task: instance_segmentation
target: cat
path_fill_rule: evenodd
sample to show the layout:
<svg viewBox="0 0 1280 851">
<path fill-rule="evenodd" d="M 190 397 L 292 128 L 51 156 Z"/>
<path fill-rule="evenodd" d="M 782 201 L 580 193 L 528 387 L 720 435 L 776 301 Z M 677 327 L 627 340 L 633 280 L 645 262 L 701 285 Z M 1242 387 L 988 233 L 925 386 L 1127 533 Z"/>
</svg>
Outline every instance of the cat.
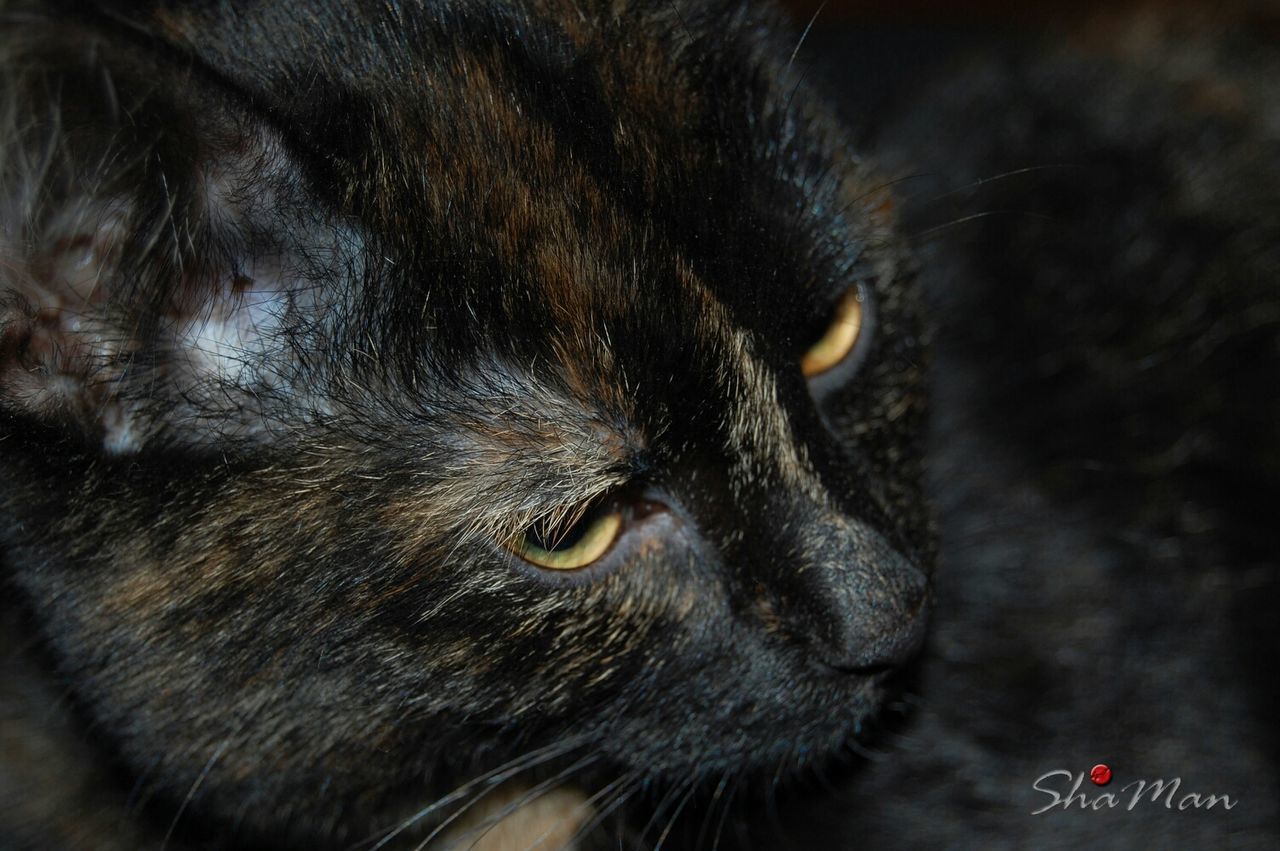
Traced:
<svg viewBox="0 0 1280 851">
<path fill-rule="evenodd" d="M 846 41 L 808 40 L 768 7 L 726 3 L 311 3 L 303 11 L 252 3 L 8 4 L 0 398 L 0 543 L 7 584 L 0 846 L 20 848 L 676 847 L 945 847 L 1221 841 L 1269 848 L 1277 835 L 1273 663 L 1276 538 L 1264 509 L 1277 496 L 1274 198 L 1265 19 L 1145 17 L 1056 51 L 1031 42 L 957 66 L 938 57 L 936 33 L 853 32 Z M 1181 773 L 1188 790 L 1231 795 L 1231 811 L 1045 812 L 1037 777 L 1110 759 L 1118 784 Z M 875 109 L 855 104 L 847 126 L 813 91 L 810 56 L 825 56 Z"/>
<path fill-rule="evenodd" d="M 877 174 L 854 156 L 830 111 L 802 83 L 779 12 L 737 3 L 256 3 L 8 4 L 5 38 L 4 292 L 0 370 L 0 539 L 21 633 L 47 676 L 28 716 L 56 713 L 31 759 L 55 775 L 46 782 L 9 778 L 5 841 L 17 847 L 416 847 L 452 836 L 466 848 L 477 795 L 491 811 L 478 830 L 524 802 L 535 815 L 551 786 L 566 800 L 513 832 L 582 842 L 616 808 L 662 784 L 683 795 L 728 776 L 785 773 L 844 746 L 895 691 L 894 678 L 919 648 L 927 621 L 934 535 L 921 481 L 926 353 L 913 266 Z"/>
</svg>

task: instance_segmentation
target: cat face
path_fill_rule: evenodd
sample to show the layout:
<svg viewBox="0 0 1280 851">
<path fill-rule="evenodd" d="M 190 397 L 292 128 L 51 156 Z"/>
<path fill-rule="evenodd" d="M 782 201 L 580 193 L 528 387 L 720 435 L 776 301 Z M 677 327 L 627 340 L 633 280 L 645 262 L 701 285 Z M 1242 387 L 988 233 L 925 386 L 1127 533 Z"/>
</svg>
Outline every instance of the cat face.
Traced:
<svg viewBox="0 0 1280 851">
<path fill-rule="evenodd" d="M 837 749 L 884 700 L 886 676 L 910 657 L 923 631 L 932 547 L 919 483 L 924 367 L 911 271 L 877 178 L 859 163 L 755 14 L 728 7 L 605 4 L 582 17 L 551 2 L 458 8 L 312 3 L 304 14 L 283 4 L 193 4 L 183 12 L 132 5 L 56 25 L 30 20 L 8 46 L 12 124 L 4 140 L 4 297 L 0 304 L 0 511 L 9 567 L 75 695 L 124 762 L 176 799 L 199 777 L 202 811 L 265 831 L 341 832 L 408 787 L 422 800 L 523 754 L 544 753 L 575 769 L 708 777 Z"/>
</svg>

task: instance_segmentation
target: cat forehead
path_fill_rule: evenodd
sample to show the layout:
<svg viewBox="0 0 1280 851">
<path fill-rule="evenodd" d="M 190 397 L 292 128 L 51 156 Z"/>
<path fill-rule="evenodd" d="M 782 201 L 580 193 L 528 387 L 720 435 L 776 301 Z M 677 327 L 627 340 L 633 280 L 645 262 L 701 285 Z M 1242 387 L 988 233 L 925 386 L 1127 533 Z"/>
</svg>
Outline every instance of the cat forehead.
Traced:
<svg viewBox="0 0 1280 851">
<path fill-rule="evenodd" d="M 610 398 L 629 382 L 653 383 L 684 372 L 723 382 L 727 356 L 739 372 L 758 370 L 765 353 L 751 350 L 745 328 L 776 332 L 846 278 L 865 239 L 838 214 L 860 190 L 822 114 L 768 49 L 748 12 L 685 17 L 651 4 L 587 3 L 568 11 L 555 3 L 398 4 L 310 2 L 304 15 L 278 4 L 230 3 L 171 7 L 153 14 L 149 25 L 249 93 L 324 200 L 350 215 L 368 237 L 370 264 L 396 293 L 391 310 L 373 322 L 394 329 L 385 336 L 411 352 L 455 338 L 454 351 L 476 348 L 473 327 L 488 335 L 478 343 L 521 365 L 551 364 L 579 398 Z"/>
<path fill-rule="evenodd" d="M 310 0 L 303 11 L 263 3 L 195 3 L 153 12 L 144 26 L 242 90 L 257 111 L 280 129 L 306 167 L 334 197 L 358 208 L 373 224 L 391 233 L 412 232 L 414 224 L 451 228 L 464 221 L 514 243 L 533 237 L 553 238 L 589 223 L 595 233 L 637 233 L 636 224 L 653 231 L 640 240 L 645 248 L 667 236 L 679 243 L 703 230 L 659 207 L 664 200 L 701 213 L 704 227 L 718 216 L 749 205 L 742 182 L 771 180 L 769 204 L 782 209 L 812 191 L 805 178 L 833 170 L 830 127 L 786 62 L 779 62 L 755 8 L 683 14 L 670 3 L 338 3 Z M 629 227 L 607 227 L 621 216 Z M 662 225 L 675 221 L 678 233 Z"/>
<path fill-rule="evenodd" d="M 402 312 L 421 317 L 435 307 L 437 324 L 478 316 L 501 335 L 538 325 L 561 330 L 554 345 L 574 365 L 590 359 L 612 332 L 652 337 L 651 351 L 719 301 L 741 320 L 775 320 L 800 289 L 822 291 L 857 255 L 857 239 L 837 216 L 818 217 L 816 211 L 843 208 L 851 193 L 828 130 L 783 66 L 771 65 L 745 12 L 715 16 L 718 30 L 691 59 L 689 40 L 700 36 L 698 20 L 680 21 L 648 4 L 585 4 L 571 15 L 554 4 L 343 4 L 312 2 L 304 16 L 275 4 L 195 4 L 156 13 L 153 24 L 253 95 L 327 203 L 339 206 L 358 222 L 411 309 L 418 288 L 427 304 Z M 722 322 L 696 326 L 727 343 Z"/>
</svg>

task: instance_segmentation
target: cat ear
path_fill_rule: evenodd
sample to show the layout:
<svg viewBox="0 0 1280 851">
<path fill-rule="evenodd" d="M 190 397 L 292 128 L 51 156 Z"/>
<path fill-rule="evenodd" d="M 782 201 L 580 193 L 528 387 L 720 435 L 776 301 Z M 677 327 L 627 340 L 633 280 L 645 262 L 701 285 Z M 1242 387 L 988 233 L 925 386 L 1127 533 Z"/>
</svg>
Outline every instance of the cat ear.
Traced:
<svg viewBox="0 0 1280 851">
<path fill-rule="evenodd" d="M 299 348 L 292 332 L 302 326 L 310 290 L 299 282 L 315 278 L 295 240 L 308 229 L 287 218 L 306 203 L 284 195 L 301 190 L 272 135 L 213 99 L 148 80 L 143 86 L 127 63 L 105 75 L 97 68 L 46 68 L 42 73 L 11 79 L 0 146 L 0 411 L 43 424 L 81 430 L 110 451 L 130 452 L 157 438 L 210 442 L 261 435 L 297 377 Z"/>
<path fill-rule="evenodd" d="M 99 439 L 108 451 L 133 451 L 161 431 L 197 440 L 243 432 L 253 417 L 251 396 L 269 390 L 282 373 L 287 352 L 286 329 L 297 303 L 279 259 L 262 246 L 208 246 L 211 235 L 182 227 L 189 244 L 184 252 L 151 233 L 156 223 L 141 226 L 135 199 L 82 197 L 64 200 L 64 207 L 29 229 L 29 239 L 17 244 L 7 241 L 0 282 L 0 406 L 8 412 L 48 424 L 75 427 Z M 212 220 L 225 212 L 210 207 L 200 215 Z M 176 215 L 169 213 L 169 224 L 178 229 Z"/>
</svg>

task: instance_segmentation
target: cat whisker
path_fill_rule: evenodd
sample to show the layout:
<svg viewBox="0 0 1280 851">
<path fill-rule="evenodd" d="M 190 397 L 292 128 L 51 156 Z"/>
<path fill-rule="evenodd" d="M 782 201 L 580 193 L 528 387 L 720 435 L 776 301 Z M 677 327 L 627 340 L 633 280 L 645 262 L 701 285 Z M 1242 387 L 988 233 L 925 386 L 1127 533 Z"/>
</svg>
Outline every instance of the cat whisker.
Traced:
<svg viewBox="0 0 1280 851">
<path fill-rule="evenodd" d="M 688 25 L 674 0 L 668 0 L 668 4 L 678 21 L 685 34 L 689 44 L 693 44 L 695 40 L 691 32 L 688 27 Z"/>
<path fill-rule="evenodd" d="M 510 803 L 497 813 L 486 817 L 480 824 L 465 833 L 470 833 L 483 828 L 479 835 L 469 844 L 468 849 L 474 849 L 479 842 L 505 818 L 558 787 L 575 773 L 598 759 L 598 754 L 588 754 L 551 777 L 539 782 L 514 802 Z M 424 851 L 436 837 L 446 829 L 450 823 L 483 798 L 483 793 L 441 824 L 417 846 L 413 851 Z"/>
<path fill-rule="evenodd" d="M 782 785 L 784 777 L 786 773 L 786 764 L 791 752 L 785 752 L 779 757 L 777 767 L 773 775 L 770 785 L 770 790 L 775 791 Z"/>
<path fill-rule="evenodd" d="M 723 833 L 725 827 L 732 809 L 734 799 L 742 783 L 742 775 L 738 775 L 735 779 L 724 802 L 720 818 L 718 822 L 711 849 L 711 851 L 718 851 Z"/>
<path fill-rule="evenodd" d="M 837 211 L 836 218 L 842 216 L 846 213 L 856 204 L 868 198 L 883 192 L 900 184 L 913 180 L 917 180 L 935 176 L 936 172 L 925 171 L 927 172 L 915 172 L 884 181 L 857 195 Z"/>
<path fill-rule="evenodd" d="M 656 827 L 661 822 L 672 803 L 678 799 L 684 787 L 683 783 L 673 783 L 660 799 L 658 804 L 654 809 L 649 819 L 639 833 L 639 837 L 642 842 L 652 828 Z"/>
<path fill-rule="evenodd" d="M 796 95 L 803 85 L 806 77 L 811 66 L 806 64 L 800 74 L 795 85 L 788 96 L 784 104 L 783 111 L 783 115 L 790 116 L 791 105 Z"/>
<path fill-rule="evenodd" d="M 485 784 L 486 788 L 452 816 L 454 819 L 495 787 L 522 772 L 569 753 L 584 743 L 584 739 L 580 737 L 554 743 L 523 754 L 477 777 L 465 782 L 449 793 L 405 819 L 370 847 L 368 851 L 378 851 L 402 833 L 433 813 L 465 797 L 479 784 Z"/>
<path fill-rule="evenodd" d="M 589 798 L 586 803 L 593 807 L 597 801 L 606 798 L 620 786 L 624 790 L 615 795 L 608 805 L 600 809 L 582 826 L 578 828 L 568 842 L 568 846 L 573 847 L 578 838 L 587 836 L 641 787 L 644 774 L 638 770 L 633 770 L 622 775 Z"/>
<path fill-rule="evenodd" d="M 543 845 L 566 821 L 580 813 L 591 813 L 594 802 L 604 795 L 620 782 L 622 778 L 620 778 L 584 800 L 577 803 L 564 815 L 557 819 L 550 825 L 529 844 L 525 846 L 525 851 L 532 851 Z M 565 847 L 571 847 L 573 842 L 569 842 Z M 577 830 L 573 836 L 577 837 Z"/>
<path fill-rule="evenodd" d="M 147 762 L 145 766 L 139 773 L 133 784 L 125 803 L 126 812 L 133 814 L 141 811 L 153 793 L 148 788 L 151 784 L 152 776 L 162 760 L 159 755 Z"/>
<path fill-rule="evenodd" d="M 807 24 L 789 58 L 786 67 L 788 70 L 793 63 L 802 46 L 810 33 L 817 19 L 828 4 L 829 0 L 824 0 L 818 8 L 813 14 Z"/>
<path fill-rule="evenodd" d="M 882 762 L 890 756 L 885 752 L 871 749 L 856 739 L 850 739 L 844 743 L 844 747 L 856 755 L 868 760 L 876 762 Z"/>
<path fill-rule="evenodd" d="M 654 847 L 654 851 L 660 851 L 683 811 L 694 794 L 698 786 L 698 776 L 695 772 L 688 782 L 688 790 L 681 799 Z"/>
<path fill-rule="evenodd" d="M 239 728 L 227 735 L 213 752 L 196 778 L 191 784 L 176 811 L 166 831 L 160 847 L 160 851 L 165 851 L 182 816 L 200 788 L 239 730 Z"/>
<path fill-rule="evenodd" d="M 777 768 L 770 782 L 765 790 L 765 810 L 770 824 L 780 835 L 784 833 L 778 807 L 779 803 L 778 796 L 783 779 L 786 773 L 786 764 L 791 752 L 785 752 L 779 757 Z"/>
<path fill-rule="evenodd" d="M 912 239 L 919 240 L 925 239 L 950 228 L 977 220 L 1000 215 L 1022 216 L 1051 222 L 1056 220 L 1053 216 L 1022 210 L 989 210 L 961 217 L 911 234 Z"/>
<path fill-rule="evenodd" d="M 1085 166 L 1069 163 L 1058 163 L 1030 166 L 1013 169 L 990 176 L 974 180 L 969 183 L 917 202 L 911 202 L 922 205 L 928 205 L 965 192 L 979 189 L 987 185 L 1003 181 L 1023 175 L 1045 171 L 1069 169 L 1084 170 Z"/>
<path fill-rule="evenodd" d="M 720 802 L 728 785 L 732 773 L 731 769 L 725 768 L 708 804 L 706 813 L 699 828 L 694 847 L 699 848 L 705 848 L 704 838 L 711 824 L 711 819 L 714 814 L 716 805 Z"/>
</svg>

